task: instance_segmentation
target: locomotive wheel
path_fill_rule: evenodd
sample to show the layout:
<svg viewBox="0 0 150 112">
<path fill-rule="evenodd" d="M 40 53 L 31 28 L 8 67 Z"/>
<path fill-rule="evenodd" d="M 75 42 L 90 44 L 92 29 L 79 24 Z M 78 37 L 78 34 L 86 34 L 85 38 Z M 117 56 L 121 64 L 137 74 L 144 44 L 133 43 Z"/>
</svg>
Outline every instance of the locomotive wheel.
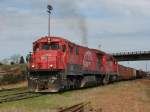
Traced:
<svg viewBox="0 0 150 112">
<path fill-rule="evenodd" d="M 117 80 L 117 75 L 113 75 L 112 77 L 111 75 L 111 82 L 116 82 Z"/>
<path fill-rule="evenodd" d="M 37 79 L 36 82 L 35 92 L 38 92 L 39 90 L 39 85 Z"/>
<path fill-rule="evenodd" d="M 109 83 L 110 79 L 109 75 L 106 75 L 103 79 L 102 81 L 103 85 L 107 85 Z"/>
</svg>

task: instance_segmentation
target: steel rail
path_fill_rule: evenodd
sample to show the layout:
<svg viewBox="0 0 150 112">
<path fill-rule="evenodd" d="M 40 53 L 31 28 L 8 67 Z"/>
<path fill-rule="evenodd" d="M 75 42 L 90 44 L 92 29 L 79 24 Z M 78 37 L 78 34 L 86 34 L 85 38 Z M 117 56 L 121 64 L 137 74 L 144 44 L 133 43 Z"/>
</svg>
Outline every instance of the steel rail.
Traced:
<svg viewBox="0 0 150 112">
<path fill-rule="evenodd" d="M 42 95 L 40 94 L 35 93 L 25 92 L 20 93 L 22 92 L 14 94 L 9 95 L 5 95 L 1 97 L 0 98 L 0 103 L 11 102 L 20 100 L 32 98 L 37 97 Z"/>
<path fill-rule="evenodd" d="M 89 102 L 87 103 L 80 103 L 72 106 L 58 111 L 59 112 L 84 112 L 84 107 L 89 104 Z"/>
</svg>

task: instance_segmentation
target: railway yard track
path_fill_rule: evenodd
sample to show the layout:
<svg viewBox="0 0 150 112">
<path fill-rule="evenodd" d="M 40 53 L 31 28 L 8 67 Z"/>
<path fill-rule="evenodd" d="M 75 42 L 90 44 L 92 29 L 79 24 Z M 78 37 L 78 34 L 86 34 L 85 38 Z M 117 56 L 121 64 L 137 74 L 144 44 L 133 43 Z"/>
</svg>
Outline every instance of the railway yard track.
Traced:
<svg viewBox="0 0 150 112">
<path fill-rule="evenodd" d="M 0 91 L 0 103 L 11 102 L 25 99 L 37 97 L 43 95 L 39 93 L 33 93 L 29 92 L 26 88 L 18 88 L 16 89 L 9 89 L 5 90 L 5 89 Z"/>
<path fill-rule="evenodd" d="M 70 107 L 68 107 L 64 109 L 61 109 L 57 112 L 85 112 L 84 108 L 85 110 L 85 106 L 89 105 L 91 103 L 89 102 L 85 103 L 81 103 L 74 105 Z"/>
<path fill-rule="evenodd" d="M 32 93 L 27 90 L 27 88 L 14 88 L 12 89 L 4 89 L 0 90 L 0 103 L 11 102 L 20 100 L 32 98 L 41 96 L 44 94 L 40 93 Z M 62 109 L 58 112 L 81 112 L 83 111 L 79 111 L 77 110 L 82 110 L 85 105 L 87 105 L 87 103 L 79 103 L 81 104 L 74 105 L 74 106 L 63 109 Z M 146 79 L 150 80 L 150 77 L 146 77 L 143 79 Z"/>
</svg>

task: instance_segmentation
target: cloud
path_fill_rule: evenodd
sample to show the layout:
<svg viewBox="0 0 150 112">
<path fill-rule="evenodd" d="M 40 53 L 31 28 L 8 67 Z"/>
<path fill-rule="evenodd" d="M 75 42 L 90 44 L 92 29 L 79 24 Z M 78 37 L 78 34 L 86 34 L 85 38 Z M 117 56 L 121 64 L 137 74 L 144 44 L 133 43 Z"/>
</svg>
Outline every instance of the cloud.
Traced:
<svg viewBox="0 0 150 112">
<path fill-rule="evenodd" d="M 54 9 L 52 13 L 52 17 L 51 24 L 52 35 L 60 36 L 72 41 L 78 44 L 81 44 L 81 40 L 83 35 L 88 38 L 89 47 L 97 48 L 100 43 L 102 45 L 102 49 L 108 52 L 130 51 L 141 50 L 149 50 L 150 46 L 149 44 L 150 38 L 149 39 L 150 33 L 150 25 L 149 27 L 150 21 L 150 1 L 148 0 L 73 0 L 75 1 L 67 0 L 50 0 L 49 2 L 53 5 Z M 39 38 L 39 37 L 47 35 L 47 26 L 48 16 L 46 11 L 46 7 L 48 2 L 48 0 L 2 0 L 0 2 L 0 48 L 1 54 L 0 58 L 6 57 L 16 53 L 20 53 L 27 54 L 32 48 L 32 42 Z M 81 27 L 86 28 L 86 34 L 80 33 L 83 32 Z M 85 21 L 84 22 L 80 21 L 80 19 Z M 83 26 L 79 23 L 84 23 Z"/>
<path fill-rule="evenodd" d="M 143 18 L 143 16 L 146 17 L 150 17 L 150 11 L 149 13 L 150 7 L 150 1 L 148 0 L 77 0 L 73 1 L 67 0 L 63 0 L 59 1 L 49 0 L 49 3 L 53 4 L 56 9 L 59 9 L 61 7 L 61 9 L 56 11 L 60 12 L 59 13 L 59 16 L 65 17 L 68 16 L 75 16 L 75 14 L 82 13 L 91 16 L 91 15 L 96 17 L 103 16 L 110 16 L 114 15 L 118 17 L 119 16 L 138 17 Z M 77 9 L 74 8 L 76 5 Z M 60 6 L 63 6 L 63 9 L 62 7 Z M 69 10 L 64 10 L 67 9 Z"/>
<path fill-rule="evenodd" d="M 150 11 L 149 13 L 150 7 L 150 1 L 148 0 L 93 0 L 95 1 L 91 0 L 81 0 L 85 2 L 83 3 L 87 2 L 85 3 L 87 4 L 81 5 L 85 8 L 89 7 L 91 9 L 89 10 L 96 9 L 100 9 L 100 7 L 104 8 L 111 13 L 113 13 L 117 16 L 118 15 L 124 16 L 122 15 L 127 16 L 150 16 Z"/>
<path fill-rule="evenodd" d="M 110 2 L 111 1 L 107 2 L 109 1 L 105 2 L 107 1 L 104 2 L 108 5 L 109 8 L 110 6 L 110 9 L 115 9 L 116 12 L 117 10 L 120 11 L 118 10 L 119 8 L 121 12 L 124 12 L 124 14 L 131 15 L 137 15 L 141 16 L 142 15 L 146 16 L 150 16 L 150 14 L 148 10 L 150 10 L 150 1 L 148 0 L 113 0 Z M 114 7 L 111 7 L 112 6 Z"/>
<path fill-rule="evenodd" d="M 71 1 L 67 0 L 63 0 L 58 2 L 55 1 L 51 2 L 49 0 L 48 4 L 57 4 L 57 7 L 55 7 L 60 9 L 61 10 L 56 10 L 57 14 L 59 14 L 58 18 L 59 17 L 60 17 L 65 20 L 66 19 L 71 18 L 72 20 L 72 17 L 74 21 L 75 20 L 76 25 L 71 23 L 71 25 L 68 21 L 68 24 L 66 21 L 66 25 L 70 27 L 71 26 L 73 27 L 78 26 L 78 29 L 80 29 L 80 33 L 79 31 L 80 34 L 79 34 L 81 38 L 81 42 L 83 46 L 87 46 L 88 45 L 87 34 L 88 33 L 87 28 L 86 18 L 85 18 L 84 14 L 81 14 L 80 11 L 80 2 L 78 1 Z"/>
</svg>

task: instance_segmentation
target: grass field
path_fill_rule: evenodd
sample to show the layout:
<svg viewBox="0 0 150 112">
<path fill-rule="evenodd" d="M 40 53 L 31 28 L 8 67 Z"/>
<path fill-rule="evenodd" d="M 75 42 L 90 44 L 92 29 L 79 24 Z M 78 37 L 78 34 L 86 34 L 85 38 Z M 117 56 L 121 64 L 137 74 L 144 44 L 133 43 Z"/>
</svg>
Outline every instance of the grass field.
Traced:
<svg viewBox="0 0 150 112">
<path fill-rule="evenodd" d="M 23 71 L 27 70 L 26 69 L 26 64 L 15 64 L 13 65 L 0 65 L 0 69 L 2 70 L 9 71 L 13 68 L 18 68 Z"/>
<path fill-rule="evenodd" d="M 16 64 L 14 65 L 0 65 L 0 85 L 5 85 L 10 84 L 17 83 L 21 81 L 25 81 L 26 77 L 26 65 L 24 64 Z"/>
<path fill-rule="evenodd" d="M 91 106 L 95 109 L 100 109 L 104 112 L 150 112 L 150 80 L 142 79 L 144 80 L 129 81 L 121 82 L 112 84 L 112 85 L 96 87 L 95 88 L 91 88 L 80 90 L 68 91 L 68 92 L 53 94 L 46 94 L 39 97 L 12 102 L 0 104 L 0 112 L 48 112 L 52 112 L 61 107 L 66 107 L 82 102 L 91 102 Z M 0 94 L 1 96 L 1 91 Z"/>
</svg>

